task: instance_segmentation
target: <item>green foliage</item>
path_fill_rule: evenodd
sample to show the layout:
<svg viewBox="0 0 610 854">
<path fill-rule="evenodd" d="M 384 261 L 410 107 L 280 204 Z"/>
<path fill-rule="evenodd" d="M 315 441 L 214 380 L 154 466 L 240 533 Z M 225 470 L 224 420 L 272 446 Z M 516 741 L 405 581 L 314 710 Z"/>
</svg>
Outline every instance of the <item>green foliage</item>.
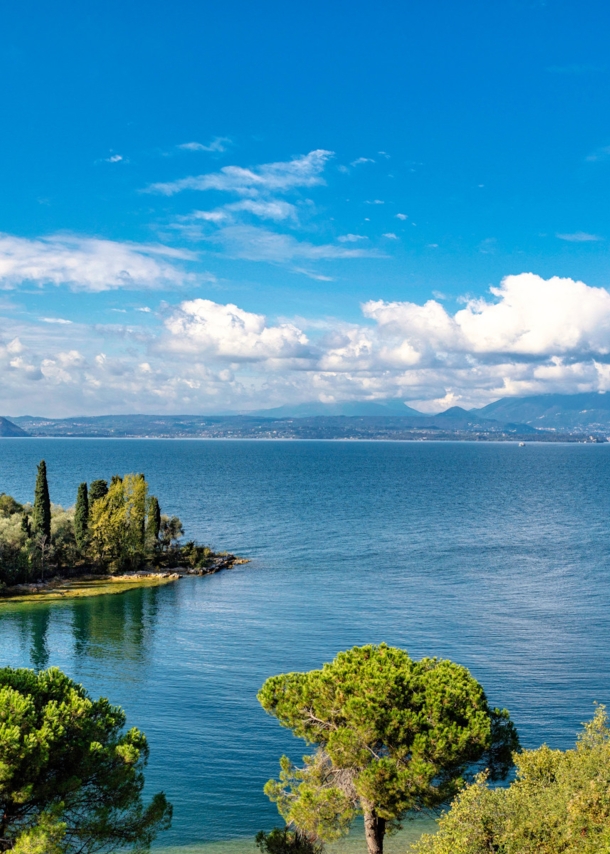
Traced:
<svg viewBox="0 0 610 854">
<path fill-rule="evenodd" d="M 106 699 L 92 700 L 82 687 L 54 668 L 36 673 L 32 670 L 0 668 L 0 838 L 7 840 L 22 854 L 40 854 L 108 851 L 128 847 L 138 851 L 147 850 L 158 831 L 167 828 L 171 820 L 171 807 L 162 793 L 155 795 L 147 806 L 143 802 L 144 770 L 149 755 L 145 736 L 134 728 L 124 733 L 125 716 L 120 708 L 110 705 Z"/>
<path fill-rule="evenodd" d="M 32 536 L 32 528 L 30 518 L 26 511 L 22 513 L 20 527 L 21 531 L 26 539 L 30 539 Z"/>
<path fill-rule="evenodd" d="M 264 854 L 322 854 L 323 846 L 320 842 L 312 839 L 296 830 L 291 830 L 287 828 L 274 828 L 269 834 L 262 831 L 258 832 L 255 839 L 258 849 Z"/>
<path fill-rule="evenodd" d="M 34 507 L 19 504 L 10 496 L 0 493 L 0 583 L 1 587 L 30 582 L 52 574 L 77 575 L 90 570 L 92 562 L 98 570 L 114 572 L 139 569 L 148 563 L 163 566 L 182 565 L 199 569 L 207 567 L 214 555 L 209 548 L 190 541 L 183 547 L 178 543 L 184 532 L 180 518 L 161 515 L 158 499 L 148 493 L 148 485 L 143 474 L 113 475 L 110 488 L 105 480 L 94 480 L 88 490 L 86 482 L 79 484 L 75 508 L 67 510 L 49 503 L 45 464 L 43 460 L 39 466 Z M 40 527 L 42 523 L 48 533 L 42 535 Z"/>
<path fill-rule="evenodd" d="M 21 504 L 16 501 L 13 497 L 4 493 L 0 493 L 0 517 L 7 518 L 16 513 L 22 513 L 24 508 Z"/>
<path fill-rule="evenodd" d="M 127 475 L 123 478 L 114 476 L 107 494 L 93 503 L 89 528 L 91 539 L 92 555 L 97 562 L 110 567 L 112 571 L 138 568 L 144 562 L 145 556 L 144 528 L 148 486 L 143 476 L 139 475 Z"/>
<path fill-rule="evenodd" d="M 158 500 L 155 496 L 151 496 L 148 500 L 146 527 L 145 536 L 147 547 L 154 552 L 158 546 L 159 542 L 159 536 L 161 525 L 161 512 Z"/>
<path fill-rule="evenodd" d="M 89 506 L 91 507 L 95 501 L 105 496 L 108 492 L 108 485 L 106 481 L 102 479 L 96 479 L 90 484 L 88 497 L 89 499 Z"/>
<path fill-rule="evenodd" d="M 405 651 L 384 645 L 355 647 L 339 655 L 320 670 L 274 676 L 267 680 L 257 696 L 264 709 L 297 736 L 318 747 L 312 755 L 304 757 L 304 766 L 298 769 L 283 756 L 279 781 L 269 781 L 264 789 L 286 821 L 311 836 L 330 841 L 346 834 L 354 817 L 362 812 L 377 836 L 377 851 L 381 849 L 387 821 L 391 831 L 408 810 L 438 806 L 454 795 L 461 785 L 464 775 L 477 763 L 492 766 L 494 775 L 504 776 L 510 767 L 512 750 L 518 747 L 517 735 L 506 711 L 491 710 L 482 687 L 465 668 L 452 662 L 433 659 L 412 660 Z"/>
<path fill-rule="evenodd" d="M 46 464 L 43 459 L 38 466 L 37 478 L 36 479 L 33 512 L 33 530 L 36 536 L 41 537 L 45 537 L 49 542 L 51 537 L 51 506 L 47 479 Z"/>
<path fill-rule="evenodd" d="M 440 819 L 438 834 L 424 836 L 412 850 L 418 854 L 487 854 L 494 851 L 503 854 L 599 854 L 610 851 L 610 731 L 605 707 L 600 706 L 579 737 L 575 749 L 564 751 L 552 750 L 545 745 L 536 750 L 524 751 L 515 757 L 518 778 L 506 789 L 495 789 L 488 787 L 485 775 L 480 775 L 474 783 L 463 790 L 454 801 L 449 812 Z"/>
<path fill-rule="evenodd" d="M 74 530 L 76 545 L 81 552 L 85 551 L 88 540 L 88 529 L 89 507 L 87 483 L 83 482 L 78 487 L 74 519 Z"/>
</svg>

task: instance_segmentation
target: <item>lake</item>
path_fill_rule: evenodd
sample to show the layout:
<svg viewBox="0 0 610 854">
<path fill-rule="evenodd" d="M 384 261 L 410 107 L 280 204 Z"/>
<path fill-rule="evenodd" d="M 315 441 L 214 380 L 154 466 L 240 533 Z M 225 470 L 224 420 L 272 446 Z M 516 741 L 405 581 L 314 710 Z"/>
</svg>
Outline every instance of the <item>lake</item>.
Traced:
<svg viewBox="0 0 610 854">
<path fill-rule="evenodd" d="M 95 695 L 103 694 L 126 709 L 128 722 L 146 731 L 152 749 L 147 777 L 149 791 L 164 789 L 175 806 L 173 828 L 157 840 L 158 847 L 180 852 L 240 849 L 234 842 L 281 822 L 261 790 L 266 780 L 276 774 L 282 752 L 298 760 L 306 748 L 260 709 L 255 695 L 265 678 L 278 672 L 315 668 L 352 645 L 383 641 L 403 647 L 415 657 L 434 655 L 464 663 L 484 686 L 492 704 L 509 707 L 525 746 L 570 747 L 581 722 L 591 717 L 594 701 L 608 702 L 610 665 L 610 445 L 356 442 L 291 442 L 168 440 L 0 439 L 0 489 L 23 501 L 32 500 L 37 462 L 46 459 L 53 502 L 73 505 L 79 481 L 143 471 L 165 512 L 180 515 L 189 536 L 252 559 L 250 564 L 206 578 L 188 578 L 164 587 L 74 602 L 3 606 L 0 610 L 0 665 L 43 667 L 57 664 Z"/>
</svg>

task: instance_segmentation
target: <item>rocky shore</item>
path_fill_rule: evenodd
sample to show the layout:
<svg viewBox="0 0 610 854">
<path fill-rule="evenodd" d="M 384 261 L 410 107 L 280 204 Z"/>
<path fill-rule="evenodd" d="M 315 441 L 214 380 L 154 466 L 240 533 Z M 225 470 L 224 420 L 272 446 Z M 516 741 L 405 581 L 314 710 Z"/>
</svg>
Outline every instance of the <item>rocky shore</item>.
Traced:
<svg viewBox="0 0 610 854">
<path fill-rule="evenodd" d="M 147 569 L 115 575 L 86 574 L 75 578 L 60 577 L 56 576 L 43 581 L 5 587 L 0 593 L 0 603 L 31 601 L 35 599 L 52 600 L 121 593 L 139 586 L 155 586 L 178 580 L 186 576 L 205 576 L 249 562 L 248 559 L 229 554 L 217 556 L 204 568 L 172 567 L 161 570 Z"/>
</svg>

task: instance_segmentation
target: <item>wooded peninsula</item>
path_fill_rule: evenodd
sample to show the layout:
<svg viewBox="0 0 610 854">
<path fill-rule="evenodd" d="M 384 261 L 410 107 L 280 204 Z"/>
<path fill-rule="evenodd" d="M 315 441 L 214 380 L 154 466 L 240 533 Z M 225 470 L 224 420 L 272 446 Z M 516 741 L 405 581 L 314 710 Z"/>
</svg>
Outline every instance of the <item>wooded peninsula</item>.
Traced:
<svg viewBox="0 0 610 854">
<path fill-rule="evenodd" d="M 186 574 L 200 575 L 209 574 L 247 561 L 225 552 L 216 553 L 210 547 L 191 540 L 183 541 L 184 529 L 179 517 L 163 514 L 157 497 L 151 494 L 144 474 L 114 475 L 109 482 L 101 479 L 79 484 L 74 507 L 66 509 L 51 502 L 46 464 L 43 459 L 38 466 L 33 504 L 21 504 L 9 495 L 0 492 L 0 598 L 13 600 L 39 592 L 56 599 L 67 595 L 81 596 L 120 591 L 139 583 L 155 584 L 176 579 Z"/>
</svg>

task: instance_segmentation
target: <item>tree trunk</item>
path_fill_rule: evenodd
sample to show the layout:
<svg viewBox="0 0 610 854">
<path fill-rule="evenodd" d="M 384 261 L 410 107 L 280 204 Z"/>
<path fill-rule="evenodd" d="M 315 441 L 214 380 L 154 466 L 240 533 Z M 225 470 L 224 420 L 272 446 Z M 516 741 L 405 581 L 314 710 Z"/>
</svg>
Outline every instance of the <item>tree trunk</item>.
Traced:
<svg viewBox="0 0 610 854">
<path fill-rule="evenodd" d="M 386 822 L 384 818 L 379 817 L 373 809 L 365 809 L 364 814 L 365 836 L 369 854 L 383 854 L 383 844 L 385 832 Z"/>
</svg>

